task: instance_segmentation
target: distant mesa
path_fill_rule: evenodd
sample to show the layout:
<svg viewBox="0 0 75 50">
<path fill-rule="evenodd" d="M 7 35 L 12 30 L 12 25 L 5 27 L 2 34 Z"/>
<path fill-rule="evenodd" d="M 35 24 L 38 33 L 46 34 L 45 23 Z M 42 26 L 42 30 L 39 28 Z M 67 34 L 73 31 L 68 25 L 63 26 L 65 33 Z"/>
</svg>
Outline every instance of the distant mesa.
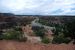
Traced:
<svg viewBox="0 0 75 50">
<path fill-rule="evenodd" d="M 0 16 L 14 16 L 14 14 L 10 13 L 0 13 Z"/>
</svg>

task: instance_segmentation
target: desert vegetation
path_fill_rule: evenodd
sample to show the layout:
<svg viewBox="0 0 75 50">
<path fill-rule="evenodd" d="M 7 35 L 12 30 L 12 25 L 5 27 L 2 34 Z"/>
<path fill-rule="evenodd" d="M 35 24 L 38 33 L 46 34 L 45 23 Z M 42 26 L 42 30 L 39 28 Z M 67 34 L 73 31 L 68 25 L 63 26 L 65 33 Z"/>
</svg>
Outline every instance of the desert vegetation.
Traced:
<svg viewBox="0 0 75 50">
<path fill-rule="evenodd" d="M 51 17 L 53 16 L 49 17 L 48 15 L 48 17 L 42 16 L 21 16 L 8 13 L 3 13 L 5 14 L 1 13 L 0 16 L 0 39 L 3 40 L 10 40 L 23 41 L 27 41 L 27 37 L 25 37 L 25 33 L 26 34 L 28 33 L 25 32 L 23 32 L 22 27 L 30 28 L 28 27 L 32 28 L 31 31 L 33 31 L 32 35 L 33 33 L 35 37 L 40 37 L 41 38 L 41 42 L 47 44 L 49 43 L 54 44 L 60 44 L 64 43 L 68 44 L 71 43 L 75 44 L 75 17 L 66 16 L 68 17 L 64 16 L 56 17 L 58 16 L 53 17 L 55 16 Z M 31 25 L 29 27 L 25 25 Z M 32 24 L 33 21 L 34 27 Z M 52 28 L 50 27 L 54 28 L 55 29 L 50 29 Z M 53 34 L 49 34 L 52 32 Z M 29 35 L 26 35 L 27 36 L 30 37 Z M 49 26 L 50 28 L 48 28 Z M 28 32 L 28 30 L 26 31 Z M 49 32 L 50 30 L 51 32 Z"/>
<path fill-rule="evenodd" d="M 54 27 L 56 28 L 51 31 L 55 34 L 53 34 L 54 37 L 52 43 L 55 44 L 66 43 L 66 44 L 71 42 L 72 40 L 74 44 L 75 42 L 75 35 L 74 37 L 75 33 L 74 34 L 75 30 L 74 28 L 75 28 L 74 24 L 75 20 L 75 18 L 73 17 L 41 17 L 38 22 L 44 25 L 51 26 L 49 27 Z"/>
</svg>

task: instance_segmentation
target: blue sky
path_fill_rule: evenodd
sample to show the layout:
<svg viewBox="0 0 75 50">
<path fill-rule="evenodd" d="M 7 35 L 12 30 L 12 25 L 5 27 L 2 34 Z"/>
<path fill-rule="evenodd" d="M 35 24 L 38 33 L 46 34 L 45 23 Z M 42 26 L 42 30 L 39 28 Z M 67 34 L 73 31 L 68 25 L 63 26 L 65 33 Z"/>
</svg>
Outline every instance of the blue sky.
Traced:
<svg viewBox="0 0 75 50">
<path fill-rule="evenodd" d="M 5 12 L 10 13 L 18 14 L 31 15 L 75 15 L 75 0 L 0 0 L 0 12 L 2 12 L 7 13 Z"/>
</svg>

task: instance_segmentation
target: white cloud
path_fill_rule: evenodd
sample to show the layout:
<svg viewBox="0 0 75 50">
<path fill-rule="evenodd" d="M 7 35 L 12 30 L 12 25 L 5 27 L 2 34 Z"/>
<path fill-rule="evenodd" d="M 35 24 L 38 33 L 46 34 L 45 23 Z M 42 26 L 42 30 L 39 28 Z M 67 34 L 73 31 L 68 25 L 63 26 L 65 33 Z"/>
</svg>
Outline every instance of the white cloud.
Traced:
<svg viewBox="0 0 75 50">
<path fill-rule="evenodd" d="M 71 16 L 71 14 L 74 15 L 75 10 L 72 10 L 72 8 L 75 8 L 75 0 L 0 0 L 0 11 L 3 12 L 11 12 L 17 14 L 35 14 L 40 15 L 38 14 L 45 15 L 65 15 L 63 14 L 67 15 L 70 14 Z M 70 13 L 70 12 L 71 12 L 72 13 Z"/>
</svg>

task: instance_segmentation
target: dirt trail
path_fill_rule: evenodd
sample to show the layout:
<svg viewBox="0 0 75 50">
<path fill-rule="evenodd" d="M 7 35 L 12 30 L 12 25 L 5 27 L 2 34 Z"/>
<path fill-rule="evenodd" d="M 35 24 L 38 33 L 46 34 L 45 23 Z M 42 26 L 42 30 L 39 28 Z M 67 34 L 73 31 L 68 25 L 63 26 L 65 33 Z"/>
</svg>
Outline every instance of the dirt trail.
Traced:
<svg viewBox="0 0 75 50">
<path fill-rule="evenodd" d="M 34 44 L 26 42 L 27 43 L 21 42 L 12 41 L 8 41 L 2 40 L 4 41 L 0 41 L 0 50 L 75 50 L 75 45 L 69 44 L 58 44 L 60 45 L 52 44 L 45 45 L 43 44 Z"/>
</svg>

